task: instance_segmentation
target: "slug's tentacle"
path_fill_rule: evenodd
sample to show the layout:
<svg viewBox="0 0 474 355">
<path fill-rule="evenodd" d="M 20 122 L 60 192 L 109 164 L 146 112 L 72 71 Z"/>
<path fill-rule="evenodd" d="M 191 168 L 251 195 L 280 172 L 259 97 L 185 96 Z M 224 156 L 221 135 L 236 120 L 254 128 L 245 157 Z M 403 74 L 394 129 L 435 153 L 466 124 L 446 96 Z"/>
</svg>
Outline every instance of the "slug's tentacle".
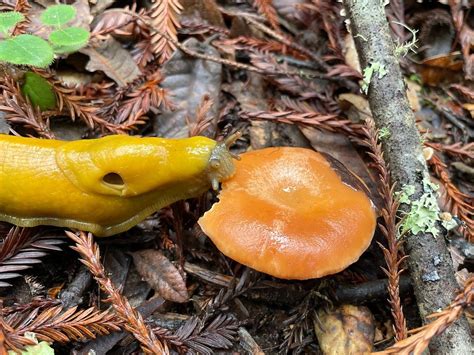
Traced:
<svg viewBox="0 0 474 355">
<path fill-rule="evenodd" d="M 230 152 L 229 148 L 241 137 L 241 132 L 236 132 L 228 137 L 223 141 L 216 144 L 215 148 L 212 150 L 209 161 L 208 168 L 208 176 L 212 187 L 214 191 L 218 190 L 219 186 L 219 182 L 228 178 L 232 176 L 235 172 L 235 168 L 232 159 L 241 159 L 235 154 Z"/>
</svg>

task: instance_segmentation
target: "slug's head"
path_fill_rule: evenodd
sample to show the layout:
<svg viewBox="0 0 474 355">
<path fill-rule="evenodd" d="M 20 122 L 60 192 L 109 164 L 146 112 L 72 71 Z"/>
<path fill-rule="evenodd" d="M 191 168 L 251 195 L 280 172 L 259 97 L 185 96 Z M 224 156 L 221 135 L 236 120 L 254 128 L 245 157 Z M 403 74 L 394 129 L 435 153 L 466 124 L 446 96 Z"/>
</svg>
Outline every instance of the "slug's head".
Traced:
<svg viewBox="0 0 474 355">
<path fill-rule="evenodd" d="M 204 191 L 211 183 L 214 188 L 218 187 L 218 182 L 230 176 L 234 173 L 233 156 L 227 148 L 240 136 L 236 134 L 221 143 L 205 137 L 194 137 L 186 139 L 143 138 L 127 136 L 110 136 L 99 139 L 69 142 L 57 150 L 56 159 L 59 167 L 73 185 L 82 191 L 91 194 L 95 194 L 124 197 L 133 197 L 160 189 L 164 191 L 178 184 L 183 185 L 190 191 Z"/>
<path fill-rule="evenodd" d="M 211 152 L 208 164 L 207 173 L 209 179 L 214 190 L 217 190 L 219 186 L 219 182 L 228 178 L 232 176 L 235 171 L 235 167 L 233 163 L 232 158 L 240 160 L 240 157 L 230 152 L 229 147 L 241 136 L 241 132 L 236 132 L 221 142 L 218 142 L 215 147 Z"/>
</svg>

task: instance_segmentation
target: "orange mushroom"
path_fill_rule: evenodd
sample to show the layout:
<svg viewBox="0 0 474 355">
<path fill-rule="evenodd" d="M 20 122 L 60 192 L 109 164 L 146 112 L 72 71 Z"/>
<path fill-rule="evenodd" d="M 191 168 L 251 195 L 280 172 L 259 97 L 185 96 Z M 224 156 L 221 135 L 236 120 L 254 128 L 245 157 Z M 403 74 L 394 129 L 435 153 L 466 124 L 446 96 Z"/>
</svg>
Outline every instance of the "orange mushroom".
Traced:
<svg viewBox="0 0 474 355">
<path fill-rule="evenodd" d="M 281 147 L 264 149 L 241 154 L 241 160 L 236 162 L 236 172 L 234 176 L 223 183 L 218 202 L 199 220 L 200 226 L 222 253 L 235 260 L 256 270 L 284 279 L 309 279 L 337 273 L 356 261 L 369 246 L 373 236 L 376 224 L 376 215 L 372 203 L 365 194 L 344 183 L 328 161 L 320 154 L 311 150 L 302 148 Z"/>
</svg>

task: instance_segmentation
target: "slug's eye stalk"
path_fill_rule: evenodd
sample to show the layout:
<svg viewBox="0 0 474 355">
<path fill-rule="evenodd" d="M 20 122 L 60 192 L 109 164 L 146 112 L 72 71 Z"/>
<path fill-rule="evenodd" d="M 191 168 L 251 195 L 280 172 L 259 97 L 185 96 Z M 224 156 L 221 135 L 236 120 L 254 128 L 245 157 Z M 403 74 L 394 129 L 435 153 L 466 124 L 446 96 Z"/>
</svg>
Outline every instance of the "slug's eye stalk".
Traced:
<svg viewBox="0 0 474 355">
<path fill-rule="evenodd" d="M 223 141 L 216 144 L 215 148 L 212 150 L 208 166 L 208 176 L 211 182 L 213 190 L 218 190 L 219 182 L 230 177 L 234 174 L 235 170 L 234 164 L 232 159 L 241 159 L 238 155 L 230 152 L 229 149 L 241 136 L 241 132 L 236 132 L 228 137 Z"/>
<path fill-rule="evenodd" d="M 220 167 L 220 163 L 218 159 L 214 158 L 212 158 L 209 163 L 210 164 L 210 168 L 213 169 L 218 170 Z"/>
</svg>

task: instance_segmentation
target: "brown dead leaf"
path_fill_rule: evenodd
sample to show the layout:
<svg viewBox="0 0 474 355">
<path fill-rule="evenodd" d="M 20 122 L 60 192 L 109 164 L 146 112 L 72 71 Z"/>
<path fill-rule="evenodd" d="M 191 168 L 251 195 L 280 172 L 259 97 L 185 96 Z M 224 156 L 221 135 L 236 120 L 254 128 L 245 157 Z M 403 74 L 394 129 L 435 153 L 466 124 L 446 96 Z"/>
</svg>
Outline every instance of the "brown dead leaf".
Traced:
<svg viewBox="0 0 474 355">
<path fill-rule="evenodd" d="M 458 52 L 454 52 L 447 55 L 443 55 L 425 59 L 421 64 L 419 72 L 422 78 L 423 83 L 431 86 L 435 86 L 444 81 L 455 82 L 458 76 L 462 74 L 463 62 L 462 58 Z"/>
<path fill-rule="evenodd" d="M 418 94 L 419 94 L 421 90 L 421 86 L 418 84 L 410 80 L 405 80 L 406 85 L 407 89 L 407 96 L 411 109 L 415 112 L 420 111 L 421 109 L 421 105 L 420 103 Z"/>
<path fill-rule="evenodd" d="M 344 42 L 344 49 L 343 47 L 345 62 L 351 67 L 356 70 L 360 73 L 362 72 L 361 70 L 360 63 L 357 52 L 355 47 L 355 43 L 352 34 L 349 33 L 345 35 Z"/>
<path fill-rule="evenodd" d="M 170 301 L 182 303 L 188 301 L 188 294 L 185 282 L 176 268 L 159 250 L 148 249 L 131 253 L 137 270 L 144 280 L 163 298 Z"/>
<path fill-rule="evenodd" d="M 339 95 L 338 99 L 340 107 L 353 122 L 364 122 L 367 118 L 371 117 L 371 112 L 368 100 L 361 95 L 350 93 L 347 93 Z"/>
<path fill-rule="evenodd" d="M 123 48 L 119 42 L 112 37 L 109 37 L 105 40 L 98 40 L 84 48 L 79 51 L 91 57 L 86 66 L 87 70 L 92 71 L 101 70 L 109 77 L 115 81 L 120 87 L 124 86 L 137 78 L 141 73 L 139 68 L 128 51 Z"/>
<path fill-rule="evenodd" d="M 213 135 L 217 124 L 217 114 L 219 99 L 219 94 L 222 77 L 222 65 L 218 63 L 190 57 L 180 51 L 176 51 L 171 58 L 165 65 L 162 72 L 164 79 L 160 86 L 166 90 L 174 106 L 173 110 L 168 109 L 164 109 L 162 114 L 156 118 L 156 133 L 160 136 L 171 138 L 183 138 L 188 136 L 190 130 L 187 123 L 195 124 L 196 112 L 202 101 L 204 96 L 208 95 L 213 104 L 208 114 L 214 118 L 208 129 L 201 133 L 204 135 Z M 200 42 L 192 37 L 183 44 L 194 51 L 214 57 L 219 57 L 219 53 L 212 46 Z"/>
<path fill-rule="evenodd" d="M 375 329 L 373 316 L 367 307 L 348 305 L 343 305 L 330 312 L 323 310 L 319 310 L 317 319 L 314 322 L 314 329 L 321 349 L 324 354 L 338 355 L 367 354 L 372 351 L 374 336 L 374 329 Z"/>
<path fill-rule="evenodd" d="M 189 19 L 196 18 L 200 19 L 212 26 L 225 27 L 223 16 L 214 0 L 179 0 L 184 9 L 180 16 L 181 20 L 185 19 Z"/>
<path fill-rule="evenodd" d="M 470 104 L 466 103 L 467 104 L 463 104 L 462 107 L 470 113 L 471 118 L 474 118 L 474 104 Z"/>
</svg>

